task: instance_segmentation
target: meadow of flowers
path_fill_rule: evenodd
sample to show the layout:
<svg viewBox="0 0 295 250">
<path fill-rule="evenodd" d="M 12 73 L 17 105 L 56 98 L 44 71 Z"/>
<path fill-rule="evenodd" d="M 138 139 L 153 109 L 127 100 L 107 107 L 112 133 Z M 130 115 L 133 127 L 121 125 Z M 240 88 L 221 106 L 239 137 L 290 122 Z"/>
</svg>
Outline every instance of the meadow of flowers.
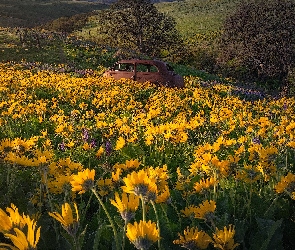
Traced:
<svg viewBox="0 0 295 250">
<path fill-rule="evenodd" d="M 243 93 L 231 85 L 206 81 L 196 77 L 185 77 L 186 88 L 180 89 L 157 87 L 148 83 L 142 84 L 129 80 L 117 81 L 103 78 L 93 70 L 82 74 L 66 73 L 50 70 L 26 69 L 16 64 L 0 64 L 0 73 L 0 249 L 7 249 L 173 249 L 271 249 L 294 249 L 295 217 L 295 170 L 294 166 L 295 132 L 295 98 L 257 98 L 256 93 Z"/>
</svg>

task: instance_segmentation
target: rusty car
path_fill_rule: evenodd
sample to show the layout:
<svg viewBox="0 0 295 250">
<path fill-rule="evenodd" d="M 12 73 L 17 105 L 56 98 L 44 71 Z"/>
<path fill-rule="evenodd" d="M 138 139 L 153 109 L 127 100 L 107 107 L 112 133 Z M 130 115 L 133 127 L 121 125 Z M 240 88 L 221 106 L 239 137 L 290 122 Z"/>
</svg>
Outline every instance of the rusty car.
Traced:
<svg viewBox="0 0 295 250">
<path fill-rule="evenodd" d="M 132 59 L 127 60 L 121 60 L 114 64 L 114 66 L 104 72 L 103 76 L 108 78 L 111 77 L 117 80 L 124 79 L 131 79 L 140 83 L 149 82 L 153 83 L 157 85 L 169 87 L 180 87 L 178 88 L 184 87 L 184 81 L 183 77 L 175 73 L 173 69 L 169 64 L 159 60 L 152 60 Z"/>
</svg>

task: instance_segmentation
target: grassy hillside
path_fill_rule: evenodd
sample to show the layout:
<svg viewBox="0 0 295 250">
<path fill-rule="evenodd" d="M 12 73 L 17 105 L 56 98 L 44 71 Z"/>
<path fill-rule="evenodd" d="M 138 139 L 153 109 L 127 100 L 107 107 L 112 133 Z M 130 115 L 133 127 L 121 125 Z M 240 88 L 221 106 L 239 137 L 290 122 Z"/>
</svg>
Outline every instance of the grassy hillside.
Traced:
<svg viewBox="0 0 295 250">
<path fill-rule="evenodd" d="M 40 0 L 36 1 L 30 0 L 16 0 L 12 1 L 4 0 L 0 0 L 0 27 L 32 27 L 58 18 L 62 16 L 72 16 L 76 14 L 89 12 L 108 8 L 108 4 L 114 2 L 113 0 L 95 1 L 70 1 Z M 199 0 L 169 1 L 155 0 L 154 2 L 160 11 L 175 18 L 179 31 L 186 37 L 190 37 L 196 34 L 214 31 L 220 27 L 227 14 L 235 8 L 236 4 L 242 0 Z"/>
<path fill-rule="evenodd" d="M 98 10 L 106 8 L 112 3 L 117 0 L 62 0 L 64 1 L 56 0 L 15 0 L 11 1 L 5 0 L 0 0 L 0 27 L 33 27 L 37 25 L 56 19 L 63 16 L 71 16 L 82 13 L 86 13 L 90 12 L 94 10 Z M 163 2 L 163 0 L 154 0 L 155 3 Z M 169 0 L 166 2 L 170 2 L 174 0 Z"/>
<path fill-rule="evenodd" d="M 186 0 L 184 1 L 169 2 L 161 3 L 157 4 L 158 9 L 162 12 L 167 14 L 173 17 L 176 21 L 178 30 L 186 37 L 191 37 L 192 35 L 201 33 L 202 34 L 209 32 L 214 31 L 220 28 L 224 20 L 229 13 L 235 9 L 235 6 L 242 0 Z"/>
<path fill-rule="evenodd" d="M 79 1 L 36 1 L 26 0 L 22 1 L 18 0 L 12 1 L 0 0 L 0 27 L 33 27 L 47 22 L 58 18 L 64 16 L 71 16 L 82 13 L 87 13 L 96 10 L 103 9 L 108 7 L 108 5 L 99 2 Z"/>
</svg>

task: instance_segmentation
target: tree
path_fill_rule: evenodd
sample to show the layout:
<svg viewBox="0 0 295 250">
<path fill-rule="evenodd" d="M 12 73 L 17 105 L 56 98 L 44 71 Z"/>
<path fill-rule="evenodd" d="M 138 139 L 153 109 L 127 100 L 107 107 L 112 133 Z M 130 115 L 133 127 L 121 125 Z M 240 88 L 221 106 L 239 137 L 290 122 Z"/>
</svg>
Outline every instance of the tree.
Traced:
<svg viewBox="0 0 295 250">
<path fill-rule="evenodd" d="M 73 16 L 69 17 L 61 17 L 52 21 L 51 21 L 46 24 L 42 25 L 42 27 L 46 29 L 55 31 L 60 32 L 67 33 L 65 34 L 71 33 L 76 30 L 82 29 L 87 23 L 90 16 L 94 14 L 92 13 L 84 13 L 80 14 L 77 14 Z"/>
<path fill-rule="evenodd" d="M 284 80 L 286 77 L 290 68 L 294 66 L 295 60 L 295 4 L 294 0 L 249 0 L 241 3 L 235 12 L 228 17 L 224 25 L 224 31 L 221 42 L 221 60 L 224 66 L 225 64 L 233 66 L 235 69 L 239 68 L 241 72 L 250 76 L 255 77 L 261 80 Z"/>
<path fill-rule="evenodd" d="M 149 0 L 120 0 L 113 4 L 110 10 L 104 11 L 100 19 L 100 32 L 105 35 L 105 37 L 110 45 L 133 54 L 138 54 L 153 57 L 161 57 L 170 53 L 174 53 L 180 40 L 180 36 L 175 27 L 176 23 L 173 19 L 158 11 L 156 7 Z"/>
</svg>

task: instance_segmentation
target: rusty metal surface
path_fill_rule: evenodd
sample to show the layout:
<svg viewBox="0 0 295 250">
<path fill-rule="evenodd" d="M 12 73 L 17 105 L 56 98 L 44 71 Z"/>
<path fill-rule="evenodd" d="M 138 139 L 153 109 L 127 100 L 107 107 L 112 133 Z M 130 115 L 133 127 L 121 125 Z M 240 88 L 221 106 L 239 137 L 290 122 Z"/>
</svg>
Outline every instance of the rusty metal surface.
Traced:
<svg viewBox="0 0 295 250">
<path fill-rule="evenodd" d="M 155 84 L 170 87 L 184 87 L 184 82 L 183 77 L 175 73 L 169 65 L 164 62 L 157 60 L 149 60 L 132 59 L 128 60 L 121 60 L 116 63 L 112 68 L 106 71 L 103 75 L 105 77 L 112 77 L 117 80 L 125 78 L 126 79 L 131 79 L 143 83 L 148 81 Z"/>
</svg>

